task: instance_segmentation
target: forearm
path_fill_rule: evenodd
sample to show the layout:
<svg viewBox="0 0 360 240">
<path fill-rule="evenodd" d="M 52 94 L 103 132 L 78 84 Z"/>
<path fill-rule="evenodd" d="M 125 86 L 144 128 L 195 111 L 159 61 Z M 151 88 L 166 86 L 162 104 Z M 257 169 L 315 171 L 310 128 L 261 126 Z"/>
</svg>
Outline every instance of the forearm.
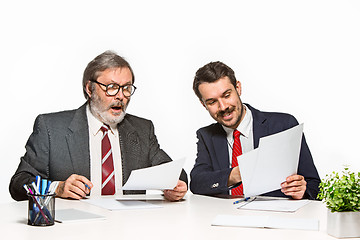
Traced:
<svg viewBox="0 0 360 240">
<path fill-rule="evenodd" d="M 207 171 L 194 168 L 191 173 L 190 190 L 195 194 L 212 195 L 223 194 L 227 194 L 230 189 L 228 186 L 228 180 L 230 173 L 232 169 L 228 169 L 213 171 Z"/>
</svg>

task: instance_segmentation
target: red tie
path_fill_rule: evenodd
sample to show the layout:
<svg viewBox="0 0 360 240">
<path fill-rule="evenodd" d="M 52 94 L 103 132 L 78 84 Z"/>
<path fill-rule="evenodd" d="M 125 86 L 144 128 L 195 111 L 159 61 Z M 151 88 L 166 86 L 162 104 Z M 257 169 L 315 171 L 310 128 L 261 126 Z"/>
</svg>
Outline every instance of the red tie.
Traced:
<svg viewBox="0 0 360 240">
<path fill-rule="evenodd" d="M 232 152 L 232 168 L 237 167 L 238 165 L 237 157 L 241 155 L 242 154 L 242 150 L 240 140 L 240 135 L 241 133 L 237 130 L 235 129 L 233 133 L 234 140 Z M 241 185 L 235 188 L 231 189 L 231 195 L 243 195 L 243 186 L 241 183 Z"/>
<path fill-rule="evenodd" d="M 104 124 L 101 128 L 102 133 L 103 131 L 102 144 L 102 190 L 101 194 L 104 195 L 114 195 L 115 193 L 115 182 L 114 169 L 112 153 L 110 141 L 108 135 L 109 126 L 105 125 Z"/>
</svg>

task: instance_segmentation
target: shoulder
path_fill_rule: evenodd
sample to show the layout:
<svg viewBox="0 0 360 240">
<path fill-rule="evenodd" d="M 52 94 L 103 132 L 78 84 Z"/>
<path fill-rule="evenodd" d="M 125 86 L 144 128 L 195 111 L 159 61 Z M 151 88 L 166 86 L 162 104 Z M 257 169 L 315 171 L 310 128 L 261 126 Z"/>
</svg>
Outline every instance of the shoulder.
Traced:
<svg viewBox="0 0 360 240">
<path fill-rule="evenodd" d="M 145 125 L 143 124 L 147 125 L 152 124 L 152 121 L 151 120 L 140 117 L 130 114 L 126 114 L 125 118 L 123 119 L 133 125 Z"/>
<path fill-rule="evenodd" d="M 153 132 L 154 130 L 154 126 L 151 120 L 150 120 L 140 117 L 130 114 L 126 114 L 126 115 L 123 121 L 118 125 L 119 129 L 121 129 L 128 132 L 131 131 L 139 132 L 144 134 L 145 133 L 151 131 L 149 132 Z"/>
<path fill-rule="evenodd" d="M 86 121 L 86 109 L 83 104 L 80 108 L 71 110 L 67 110 L 55 112 L 41 114 L 36 117 L 35 124 L 44 124 L 49 127 L 52 128 L 59 128 L 68 127 L 73 120 L 76 115 L 81 116 L 79 119 Z"/>
<path fill-rule="evenodd" d="M 265 123 L 276 129 L 286 129 L 298 125 L 298 122 L 296 118 L 292 115 L 288 113 L 279 112 L 275 112 L 261 111 L 256 109 L 248 104 L 245 105 L 250 109 L 250 110 L 252 114 L 254 122 L 256 123 L 265 124 Z"/>
<path fill-rule="evenodd" d="M 214 123 L 207 126 L 201 128 L 197 130 L 196 134 L 198 135 L 202 135 L 206 137 L 209 136 L 218 135 L 222 135 L 226 134 L 224 130 L 220 124 L 218 123 Z"/>
</svg>

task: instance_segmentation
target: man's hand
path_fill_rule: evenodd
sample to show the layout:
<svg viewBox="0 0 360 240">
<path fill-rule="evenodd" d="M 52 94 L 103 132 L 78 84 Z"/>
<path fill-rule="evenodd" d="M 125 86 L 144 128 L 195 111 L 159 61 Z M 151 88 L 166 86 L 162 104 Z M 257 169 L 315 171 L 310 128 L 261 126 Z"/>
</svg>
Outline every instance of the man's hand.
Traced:
<svg viewBox="0 0 360 240">
<path fill-rule="evenodd" d="M 73 174 L 65 181 L 60 181 L 58 186 L 55 192 L 58 197 L 65 198 L 80 199 L 85 197 L 86 195 L 90 193 L 90 191 L 93 186 L 93 185 L 86 177 L 74 174 Z"/>
<path fill-rule="evenodd" d="M 235 167 L 234 167 L 231 172 L 228 179 L 228 187 L 232 186 L 242 181 L 241 178 L 240 172 L 239 170 L 239 166 Z"/>
<path fill-rule="evenodd" d="M 281 184 L 281 191 L 286 195 L 290 196 L 294 199 L 302 199 L 304 195 L 306 188 L 307 183 L 302 175 L 293 175 L 286 178 L 286 181 Z"/>
<path fill-rule="evenodd" d="M 164 196 L 167 200 L 172 201 L 177 201 L 183 198 L 187 191 L 187 186 L 185 182 L 181 180 L 178 180 L 177 186 L 172 190 L 164 190 Z"/>
</svg>

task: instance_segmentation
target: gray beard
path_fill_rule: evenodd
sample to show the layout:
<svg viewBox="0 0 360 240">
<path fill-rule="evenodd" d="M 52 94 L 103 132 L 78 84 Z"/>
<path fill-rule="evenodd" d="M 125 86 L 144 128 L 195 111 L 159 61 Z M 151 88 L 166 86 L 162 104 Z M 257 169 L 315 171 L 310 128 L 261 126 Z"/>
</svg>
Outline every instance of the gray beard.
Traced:
<svg viewBox="0 0 360 240">
<path fill-rule="evenodd" d="M 94 116 L 102 122 L 111 126 L 114 126 L 120 123 L 124 118 L 126 114 L 126 108 L 124 105 L 123 110 L 119 115 L 115 116 L 111 115 L 106 111 L 109 109 L 104 109 L 100 107 L 100 100 L 96 94 L 93 94 L 93 98 L 91 99 L 90 100 L 90 110 Z"/>
</svg>

